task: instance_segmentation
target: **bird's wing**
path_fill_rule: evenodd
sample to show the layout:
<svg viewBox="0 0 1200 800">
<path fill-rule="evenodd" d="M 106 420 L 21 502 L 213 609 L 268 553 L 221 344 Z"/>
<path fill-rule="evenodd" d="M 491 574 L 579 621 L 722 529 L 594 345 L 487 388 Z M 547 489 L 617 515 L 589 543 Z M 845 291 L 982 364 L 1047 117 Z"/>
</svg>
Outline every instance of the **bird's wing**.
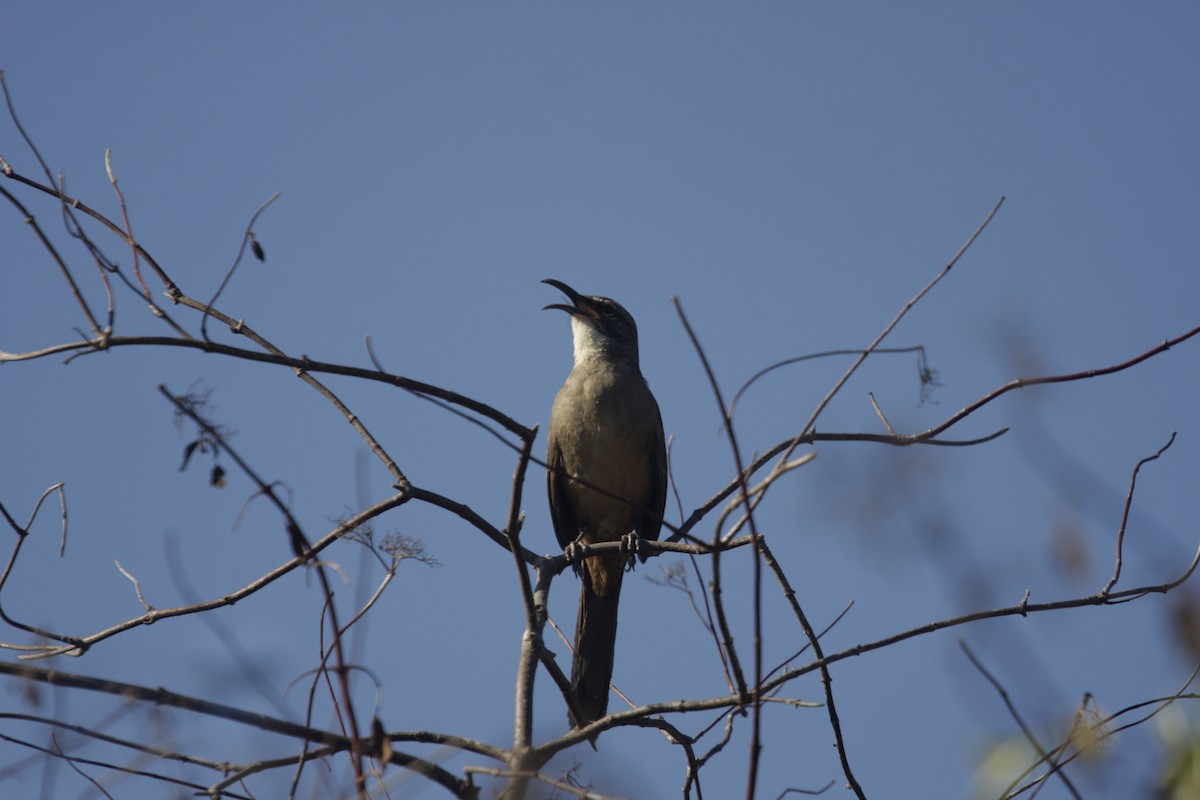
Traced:
<svg viewBox="0 0 1200 800">
<path fill-rule="evenodd" d="M 564 468 L 562 452 L 551 427 L 548 437 L 547 469 L 547 483 L 552 522 L 559 545 L 564 549 L 579 536 L 579 525 L 572 511 L 572 503 L 567 493 L 568 477 Z"/>
<path fill-rule="evenodd" d="M 658 540 L 667 497 L 668 469 L 664 431 L 659 410 L 655 401 L 654 406 L 657 437 L 650 456 L 650 466 L 654 484 L 646 509 L 653 514 L 645 516 L 639 534 L 643 539 Z"/>
</svg>

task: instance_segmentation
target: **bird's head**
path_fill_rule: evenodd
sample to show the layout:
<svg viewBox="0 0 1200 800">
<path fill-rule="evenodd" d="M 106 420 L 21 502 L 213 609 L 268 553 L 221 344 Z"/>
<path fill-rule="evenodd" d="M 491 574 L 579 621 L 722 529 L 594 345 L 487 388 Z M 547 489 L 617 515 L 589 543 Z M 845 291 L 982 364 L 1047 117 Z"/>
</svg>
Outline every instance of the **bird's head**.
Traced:
<svg viewBox="0 0 1200 800">
<path fill-rule="evenodd" d="M 543 309 L 559 309 L 571 315 L 575 357 L 576 364 L 591 357 L 630 360 L 635 367 L 638 363 L 638 340 L 636 323 L 627 310 L 614 300 L 605 297 L 583 295 L 561 281 L 546 278 L 543 282 L 560 290 L 572 304 L 548 304 Z"/>
</svg>

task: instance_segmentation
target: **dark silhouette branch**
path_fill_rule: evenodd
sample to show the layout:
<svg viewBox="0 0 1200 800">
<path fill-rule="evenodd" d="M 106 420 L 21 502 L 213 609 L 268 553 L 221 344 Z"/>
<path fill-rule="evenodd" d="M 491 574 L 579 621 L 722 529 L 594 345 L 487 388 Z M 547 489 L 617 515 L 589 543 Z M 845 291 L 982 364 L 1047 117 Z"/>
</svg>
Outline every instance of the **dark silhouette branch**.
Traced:
<svg viewBox="0 0 1200 800">
<path fill-rule="evenodd" d="M 803 610 L 782 568 L 764 540 L 759 545 L 764 559 L 783 589 L 785 598 L 788 602 L 807 639 L 819 666 L 827 713 L 834 736 L 840 763 L 849 787 L 860 800 L 865 800 L 866 795 L 854 775 L 847 753 L 844 736 L 837 711 L 832 685 L 832 677 L 828 668 L 820 642 L 820 636 L 816 633 Z"/>
<path fill-rule="evenodd" d="M 334 752 L 351 750 L 355 745 L 345 736 L 225 705 L 180 694 L 161 688 L 154 688 L 43 669 L 31 665 L 0 662 L 0 673 L 48 684 L 108 694 L 223 719 L 292 738 L 324 744 L 334 748 Z M 396 751 L 389 762 L 426 776 L 459 798 L 476 798 L 478 791 L 444 769 L 423 759 Z M 495 758 L 501 751 L 460 737 L 429 733 L 413 734 L 389 734 L 393 741 L 410 741 L 433 742 Z"/>
<path fill-rule="evenodd" d="M 720 413 L 734 463 L 739 484 L 738 504 L 745 508 L 752 541 L 755 545 L 752 566 L 753 651 L 754 679 L 750 700 L 752 709 L 750 755 L 747 778 L 746 799 L 751 800 L 756 796 L 758 771 L 762 750 L 761 735 L 762 697 L 760 693 L 763 675 L 762 598 L 762 566 L 764 545 L 758 532 L 744 462 L 731 416 L 728 412 L 718 381 L 699 339 L 687 318 L 679 298 L 672 298 L 672 302 L 701 363 Z M 719 594 L 714 588 L 714 604 L 724 633 L 730 661 L 738 680 L 739 689 L 745 691 L 745 683 L 733 648 Z M 712 560 L 715 587 L 720 585 L 717 568 L 720 562 L 720 549 L 714 548 Z M 714 546 L 721 541 L 721 529 L 719 524 L 714 534 Z M 851 783 L 855 785 L 851 774 L 847 773 Z"/>
</svg>

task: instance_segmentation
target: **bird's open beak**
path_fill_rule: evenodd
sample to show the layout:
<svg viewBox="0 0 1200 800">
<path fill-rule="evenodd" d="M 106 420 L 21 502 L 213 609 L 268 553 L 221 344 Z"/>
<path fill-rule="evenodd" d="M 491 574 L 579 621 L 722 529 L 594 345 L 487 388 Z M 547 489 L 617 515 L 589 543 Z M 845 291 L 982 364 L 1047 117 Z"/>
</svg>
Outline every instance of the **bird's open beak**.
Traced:
<svg viewBox="0 0 1200 800">
<path fill-rule="evenodd" d="M 559 304 L 551 304 L 544 306 L 542 310 L 555 309 L 562 310 L 574 316 L 580 316 L 595 320 L 600 316 L 587 296 L 581 294 L 563 282 L 553 279 L 546 279 L 541 281 L 558 289 L 570 300 L 573 305 Z"/>
</svg>

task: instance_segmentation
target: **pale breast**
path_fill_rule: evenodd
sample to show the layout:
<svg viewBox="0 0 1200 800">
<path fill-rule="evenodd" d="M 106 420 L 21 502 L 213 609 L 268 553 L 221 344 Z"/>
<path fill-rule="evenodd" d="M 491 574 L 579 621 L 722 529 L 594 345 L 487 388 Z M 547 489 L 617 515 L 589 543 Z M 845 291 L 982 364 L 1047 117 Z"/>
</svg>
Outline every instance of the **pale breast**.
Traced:
<svg viewBox="0 0 1200 800">
<path fill-rule="evenodd" d="M 563 465 L 569 475 L 582 477 L 620 500 L 572 483 L 566 488 L 579 520 L 585 524 L 584 538 L 593 541 L 612 541 L 632 531 L 653 496 L 656 484 L 652 461 L 657 446 L 657 406 L 644 380 L 638 373 L 621 375 L 611 370 L 575 370 L 556 399 L 552 420 L 556 439 L 563 452 Z M 562 424 L 567 414 L 571 424 Z"/>
</svg>

